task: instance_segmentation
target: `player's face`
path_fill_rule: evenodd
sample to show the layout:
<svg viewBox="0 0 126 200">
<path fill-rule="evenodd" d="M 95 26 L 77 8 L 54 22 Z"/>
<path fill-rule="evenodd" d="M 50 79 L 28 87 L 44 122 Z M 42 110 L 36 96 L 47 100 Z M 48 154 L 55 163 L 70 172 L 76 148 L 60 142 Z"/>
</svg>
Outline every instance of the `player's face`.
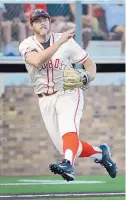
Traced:
<svg viewBox="0 0 126 200">
<path fill-rule="evenodd" d="M 46 17 L 39 17 L 35 19 L 34 20 L 32 24 L 32 29 L 34 32 L 35 33 L 39 35 L 43 36 L 48 34 L 50 30 L 50 20 Z"/>
</svg>

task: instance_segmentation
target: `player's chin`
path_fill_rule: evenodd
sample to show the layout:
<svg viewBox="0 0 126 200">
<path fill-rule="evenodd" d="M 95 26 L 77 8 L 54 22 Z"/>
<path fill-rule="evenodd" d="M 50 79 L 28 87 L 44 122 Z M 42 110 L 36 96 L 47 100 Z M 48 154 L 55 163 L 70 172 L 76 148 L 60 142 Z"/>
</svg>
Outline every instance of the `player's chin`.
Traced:
<svg viewBox="0 0 126 200">
<path fill-rule="evenodd" d="M 40 31 L 40 35 L 42 36 L 47 35 L 48 32 L 47 29 L 43 29 L 45 30 Z"/>
</svg>

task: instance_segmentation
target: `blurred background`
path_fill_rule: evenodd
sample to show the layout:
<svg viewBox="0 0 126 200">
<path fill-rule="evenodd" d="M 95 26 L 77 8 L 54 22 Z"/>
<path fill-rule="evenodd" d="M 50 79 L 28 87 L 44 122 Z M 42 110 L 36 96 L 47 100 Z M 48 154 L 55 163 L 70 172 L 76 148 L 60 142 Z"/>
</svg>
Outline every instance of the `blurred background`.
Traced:
<svg viewBox="0 0 126 200">
<path fill-rule="evenodd" d="M 125 40 L 124 36 L 125 26 L 125 6 L 122 1 L 118 2 L 123 4 L 115 4 L 119 1 L 111 1 L 110 5 L 109 1 L 99 1 L 103 4 L 101 4 L 97 1 L 93 1 L 89 0 L 87 5 L 83 3 L 87 1 L 78 2 L 70 1 L 65 1 L 65 4 L 56 4 L 62 2 L 58 0 L 54 1 L 48 0 L 47 3 L 39 4 L 30 4 L 30 1 L 22 1 L 22 4 L 17 4 L 9 3 L 12 1 L 7 1 L 5 0 L 5 3 L 0 3 L 0 56 L 21 56 L 18 49 L 19 43 L 27 37 L 32 35 L 32 33 L 28 27 L 28 17 L 29 13 L 32 9 L 39 8 L 45 9 L 48 13 L 49 12 L 52 18 L 52 32 L 62 32 L 76 26 L 76 36 L 83 47 L 97 60 L 105 60 L 105 59 L 121 61 L 125 59 Z M 92 4 L 89 2 L 94 2 L 97 4 Z M 9 2 L 8 5 L 6 2 Z"/>
<path fill-rule="evenodd" d="M 82 1 L 77 2 L 71 1 L 65 1 L 62 5 L 60 0 L 53 1 L 49 0 L 41 4 L 41 1 L 22 1 L 22 4 L 18 4 L 8 1 L 3 1 L 0 5 L 0 176 L 12 176 L 51 175 L 48 169 L 49 164 L 62 159 L 53 145 L 44 126 L 39 109 L 37 96 L 35 96 L 25 68 L 24 62 L 21 57 L 18 49 L 19 43 L 32 34 L 28 27 L 28 15 L 31 10 L 35 8 L 43 8 L 48 11 L 51 16 L 52 22 L 52 32 L 62 32 L 74 27 L 76 28 L 76 40 L 90 55 L 97 65 L 97 74 L 96 79 L 92 82 L 91 86 L 85 93 L 85 110 L 82 118 L 80 130 L 80 138 L 96 146 L 104 142 L 109 144 L 112 150 L 113 159 L 118 165 L 119 175 L 124 175 L 125 147 L 125 105 L 124 101 L 125 93 L 125 24 L 125 5 L 123 1 L 111 1 L 111 5 L 108 1 Z M 107 175 L 104 169 L 87 158 L 88 159 L 78 159 L 75 165 L 76 175 Z M 39 4 L 34 4 L 36 2 Z"/>
</svg>

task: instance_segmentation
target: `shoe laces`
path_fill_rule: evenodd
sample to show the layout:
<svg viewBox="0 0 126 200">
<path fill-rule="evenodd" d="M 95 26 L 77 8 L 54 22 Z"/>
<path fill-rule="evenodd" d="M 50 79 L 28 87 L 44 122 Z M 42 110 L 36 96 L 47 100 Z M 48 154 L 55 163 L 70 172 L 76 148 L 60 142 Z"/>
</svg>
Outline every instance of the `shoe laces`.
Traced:
<svg viewBox="0 0 126 200">
<path fill-rule="evenodd" d="M 105 162 L 102 161 L 104 160 L 100 160 L 96 159 L 93 161 L 96 163 L 98 163 L 105 168 L 107 168 L 107 166 Z"/>
</svg>

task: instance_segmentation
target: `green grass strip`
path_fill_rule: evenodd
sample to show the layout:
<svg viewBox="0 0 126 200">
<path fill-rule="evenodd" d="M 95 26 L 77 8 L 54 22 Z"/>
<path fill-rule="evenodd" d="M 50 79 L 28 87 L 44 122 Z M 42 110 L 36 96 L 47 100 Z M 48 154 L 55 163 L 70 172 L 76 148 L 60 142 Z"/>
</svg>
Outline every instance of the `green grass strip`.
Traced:
<svg viewBox="0 0 126 200">
<path fill-rule="evenodd" d="M 89 183 L 83 184 L 64 184 L 52 185 L 40 184 L 38 185 L 34 183 L 34 185 L 29 185 L 31 184 L 26 185 L 17 185 L 13 186 L 7 185 L 0 185 L 0 194 L 19 194 L 30 193 L 34 194 L 43 193 L 58 193 L 58 192 L 62 193 L 69 192 L 69 193 L 76 192 L 84 192 L 82 193 L 89 192 L 125 192 L 125 180 L 124 176 L 117 176 L 117 178 L 113 179 L 108 176 L 83 176 L 79 177 L 76 177 L 76 180 L 95 181 L 105 181 L 105 183 L 95 184 L 87 184 Z M 18 180 L 22 180 L 24 179 L 33 181 L 36 180 L 40 181 L 41 180 L 63 180 L 58 176 L 43 176 L 41 177 L 0 177 L 0 184 L 16 183 L 20 184 L 21 183 L 23 184 L 23 182 Z"/>
</svg>

